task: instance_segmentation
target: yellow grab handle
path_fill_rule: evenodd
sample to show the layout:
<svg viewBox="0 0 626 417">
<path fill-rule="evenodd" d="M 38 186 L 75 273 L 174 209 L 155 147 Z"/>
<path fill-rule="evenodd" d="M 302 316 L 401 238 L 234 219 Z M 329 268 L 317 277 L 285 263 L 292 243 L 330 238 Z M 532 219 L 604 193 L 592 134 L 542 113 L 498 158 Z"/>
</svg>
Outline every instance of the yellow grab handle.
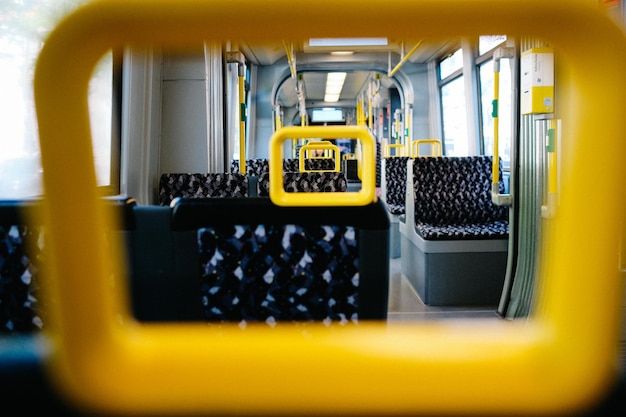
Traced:
<svg viewBox="0 0 626 417">
<path fill-rule="evenodd" d="M 421 139 L 412 141 L 411 156 L 413 158 L 420 157 L 419 148 L 420 144 L 431 144 L 431 156 L 442 156 L 442 148 L 441 141 L 437 139 Z"/>
<path fill-rule="evenodd" d="M 314 206 L 365 205 L 376 201 L 375 188 L 376 165 L 375 152 L 375 141 L 368 129 L 362 126 L 318 126 L 296 127 L 292 126 L 283 128 L 275 133 L 270 140 L 270 167 L 269 178 L 270 198 L 275 204 L 285 206 Z M 296 138 L 321 138 L 325 139 L 342 138 L 353 138 L 358 140 L 362 148 L 362 158 L 359 162 L 359 167 L 367 167 L 358 175 L 362 182 L 360 190 L 356 192 L 334 193 L 287 193 L 284 189 L 282 164 L 283 156 L 283 143 L 287 140 Z M 301 168 L 304 162 L 300 159 Z"/>
<path fill-rule="evenodd" d="M 391 157 L 404 156 L 405 146 L 404 144 L 385 144 L 383 148 L 383 157 L 387 157 L 385 158 Z M 395 151 L 393 156 L 391 150 L 394 149 Z"/>
<path fill-rule="evenodd" d="M 309 158 L 313 159 L 320 158 L 327 158 L 327 156 L 317 156 L 309 157 L 308 153 L 311 151 L 322 150 L 326 153 L 328 151 L 332 152 L 332 159 L 334 159 L 335 163 L 334 169 L 328 171 L 336 172 L 340 171 L 339 155 L 340 155 L 339 147 L 335 145 L 328 141 L 310 141 L 304 145 L 300 148 L 299 159 L 299 172 L 316 171 L 322 171 L 320 170 L 307 170 L 305 164 L 305 159 Z"/>
</svg>

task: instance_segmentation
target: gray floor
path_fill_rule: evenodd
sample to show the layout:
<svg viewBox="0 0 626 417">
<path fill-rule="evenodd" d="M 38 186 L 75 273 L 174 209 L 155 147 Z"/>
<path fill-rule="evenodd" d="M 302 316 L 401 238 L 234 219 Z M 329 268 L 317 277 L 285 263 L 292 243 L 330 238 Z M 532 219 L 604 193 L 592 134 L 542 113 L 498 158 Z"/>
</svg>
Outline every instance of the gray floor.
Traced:
<svg viewBox="0 0 626 417">
<path fill-rule="evenodd" d="M 424 304 L 407 279 L 401 274 L 400 267 L 400 258 L 390 259 L 390 280 L 388 314 L 387 322 L 400 322 L 451 318 L 449 319 L 468 318 L 494 318 L 494 320 L 500 320 L 495 311 L 495 307 L 449 307 L 429 306 Z"/>
</svg>

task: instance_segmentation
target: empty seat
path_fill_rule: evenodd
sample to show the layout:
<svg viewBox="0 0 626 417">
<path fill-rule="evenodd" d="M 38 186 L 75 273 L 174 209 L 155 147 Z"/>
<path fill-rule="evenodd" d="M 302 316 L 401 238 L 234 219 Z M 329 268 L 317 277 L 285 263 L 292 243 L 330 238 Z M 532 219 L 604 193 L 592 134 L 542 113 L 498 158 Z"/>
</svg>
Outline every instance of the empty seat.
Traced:
<svg viewBox="0 0 626 417">
<path fill-rule="evenodd" d="M 286 192 L 343 192 L 347 191 L 347 181 L 343 172 L 319 171 L 312 171 L 308 172 L 284 172 L 283 177 L 283 185 Z M 269 173 L 263 173 L 258 180 L 258 196 L 266 197 L 269 196 Z"/>
<path fill-rule="evenodd" d="M 195 198 L 218 197 L 248 197 L 248 177 L 243 174 L 230 172 L 232 173 L 165 173 L 161 175 L 159 183 L 159 205 L 169 205 L 174 198 L 179 197 L 191 197 Z"/>
<path fill-rule="evenodd" d="M 502 290 L 506 269 L 508 246 L 508 208 L 494 205 L 491 200 L 491 157 L 485 156 L 467 157 L 428 157 L 409 160 L 408 170 L 406 216 L 400 223 L 402 262 L 402 270 L 425 303 L 431 305 L 497 305 Z M 500 171 L 499 189 L 503 193 L 504 187 Z"/>
</svg>

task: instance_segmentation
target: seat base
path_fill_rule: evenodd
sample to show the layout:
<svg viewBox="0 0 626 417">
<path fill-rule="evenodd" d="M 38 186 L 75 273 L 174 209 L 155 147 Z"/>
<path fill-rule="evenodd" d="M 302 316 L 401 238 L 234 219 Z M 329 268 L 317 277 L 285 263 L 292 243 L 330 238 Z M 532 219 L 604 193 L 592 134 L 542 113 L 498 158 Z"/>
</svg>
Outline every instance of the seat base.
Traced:
<svg viewBox="0 0 626 417">
<path fill-rule="evenodd" d="M 431 306 L 496 306 L 499 302 L 505 278 L 507 261 L 507 240 L 449 241 L 424 241 L 425 245 L 418 245 L 402 233 L 401 239 L 401 269 L 424 303 Z M 475 250 L 467 250 L 468 244 L 475 243 Z M 413 238 L 422 239 L 414 234 Z"/>
</svg>

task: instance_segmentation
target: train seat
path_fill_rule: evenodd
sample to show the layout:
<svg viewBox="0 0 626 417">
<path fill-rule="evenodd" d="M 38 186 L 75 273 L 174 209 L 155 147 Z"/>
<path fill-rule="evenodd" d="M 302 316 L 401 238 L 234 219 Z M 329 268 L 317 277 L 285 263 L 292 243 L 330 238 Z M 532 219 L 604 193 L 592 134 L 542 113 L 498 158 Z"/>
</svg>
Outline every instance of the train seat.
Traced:
<svg viewBox="0 0 626 417">
<path fill-rule="evenodd" d="M 343 172 L 325 171 L 310 171 L 308 172 L 284 172 L 283 175 L 284 190 L 288 192 L 347 192 L 347 181 Z M 258 196 L 265 197 L 269 197 L 269 173 L 263 173 L 258 180 Z"/>
<path fill-rule="evenodd" d="M 304 158 L 305 169 L 308 171 L 335 171 L 335 159 L 331 158 Z"/>
<path fill-rule="evenodd" d="M 405 214 L 406 180 L 407 182 L 407 162 L 410 158 L 406 156 L 382 157 L 381 164 L 381 177 L 380 198 L 384 201 L 389 213 L 391 225 L 390 226 L 390 255 L 393 259 L 401 256 L 399 225 L 400 217 Z"/>
<path fill-rule="evenodd" d="M 505 277 L 508 246 L 508 208 L 494 205 L 491 200 L 491 156 L 473 156 L 469 157 L 428 157 L 412 159 L 408 162 L 406 201 L 406 215 L 399 225 L 401 237 L 402 272 L 409 280 L 425 304 L 436 306 L 494 305 L 498 303 Z M 500 171 L 499 191 L 505 191 Z"/>
<path fill-rule="evenodd" d="M 253 158 L 246 160 L 246 174 L 248 175 L 257 176 L 264 172 L 268 172 L 269 169 L 268 164 L 268 158 Z M 231 159 L 231 173 L 238 173 L 240 170 L 239 159 Z"/>
<path fill-rule="evenodd" d="M 331 158 L 308 158 L 304 160 L 306 172 L 300 172 L 299 166 L 300 162 L 298 158 L 284 158 L 283 163 L 283 171 L 285 175 L 285 188 L 294 191 L 347 191 L 347 183 L 343 174 L 334 173 L 335 161 Z M 246 159 L 246 174 L 248 181 L 249 197 L 261 196 L 265 197 L 269 196 L 269 160 L 264 158 Z M 189 190 L 186 195 L 175 195 L 182 197 L 191 197 L 198 185 L 191 184 L 183 186 Z M 237 174 L 239 170 L 239 160 L 232 159 L 231 164 L 231 173 Z M 188 178 L 182 177 L 182 184 L 186 184 Z M 191 174 L 176 174 L 181 176 Z M 190 183 L 195 178 L 189 178 Z M 168 178 L 167 183 L 173 181 Z"/>
<path fill-rule="evenodd" d="M 28 225 L 25 216 L 25 211 L 33 209 L 37 204 L 35 200 L 9 201 L 0 201 L 0 334 L 29 334 L 43 329 L 43 321 L 39 313 L 39 290 L 40 254 L 43 249 L 43 231 L 41 225 Z"/>
<path fill-rule="evenodd" d="M 180 286 L 181 302 L 188 306 L 188 319 L 213 321 L 262 322 L 272 325 L 280 321 L 322 321 L 328 324 L 344 324 L 370 319 L 386 319 L 389 278 L 388 239 L 388 218 L 380 202 L 358 207 L 283 207 L 275 205 L 269 198 L 227 199 L 184 199 L 175 199 L 172 205 L 172 218 L 177 282 Z"/>
<path fill-rule="evenodd" d="M 174 198 L 179 197 L 248 197 L 249 184 L 247 176 L 236 172 L 224 173 L 165 173 L 161 175 L 159 183 L 159 205 L 169 205 Z"/>
<path fill-rule="evenodd" d="M 35 333 L 43 329 L 45 321 L 46 302 L 40 297 L 43 263 L 47 257 L 45 243 L 45 229 L 42 223 L 32 221 L 40 218 L 36 213 L 41 207 L 41 200 L 37 198 L 0 201 L 0 334 L 23 335 Z M 134 199 L 126 196 L 106 197 L 112 208 L 120 210 L 122 224 L 118 231 L 134 228 L 132 209 L 136 204 Z"/>
<path fill-rule="evenodd" d="M 246 174 L 250 176 L 259 176 L 263 173 L 269 172 L 269 160 L 266 158 L 254 158 L 246 160 Z M 285 158 L 283 161 L 283 170 L 286 172 L 295 172 L 299 171 L 299 158 Z M 238 173 L 240 169 L 239 160 L 234 158 L 231 162 L 231 173 Z"/>
</svg>

